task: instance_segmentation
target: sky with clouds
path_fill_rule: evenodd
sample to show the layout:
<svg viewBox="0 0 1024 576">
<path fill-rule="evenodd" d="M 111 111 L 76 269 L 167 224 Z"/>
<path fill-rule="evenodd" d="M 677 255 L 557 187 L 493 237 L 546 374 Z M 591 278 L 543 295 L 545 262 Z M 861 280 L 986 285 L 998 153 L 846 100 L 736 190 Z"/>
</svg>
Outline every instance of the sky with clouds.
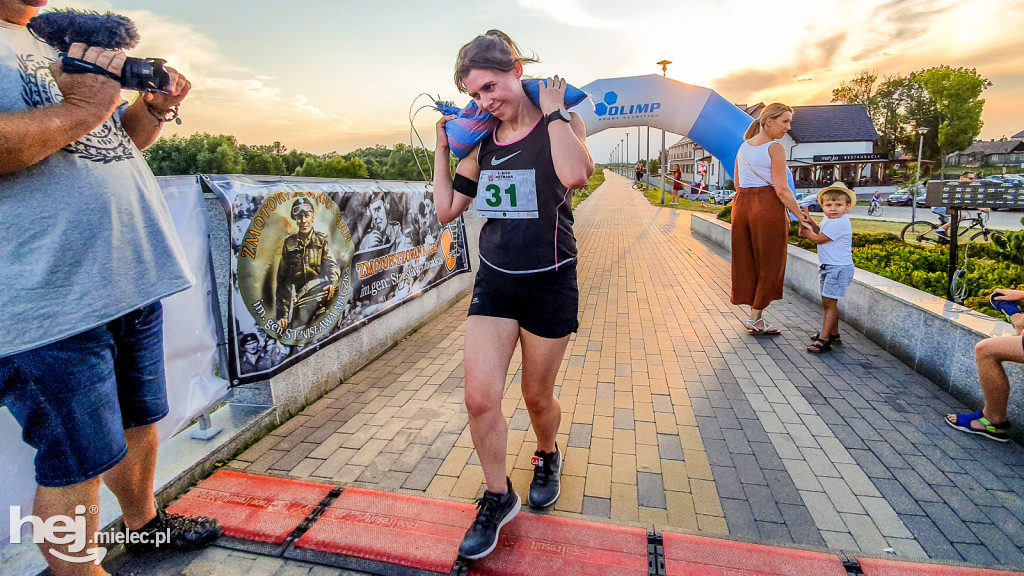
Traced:
<svg viewBox="0 0 1024 576">
<path fill-rule="evenodd" d="M 319 153 L 409 141 L 409 111 L 414 98 L 425 92 L 462 104 L 469 98 L 457 92 L 451 76 L 458 47 L 490 28 L 500 28 L 542 61 L 526 68 L 533 77 L 560 74 L 579 87 L 600 78 L 660 73 L 659 60 L 672 60 L 667 76 L 685 83 L 712 88 L 734 103 L 781 101 L 793 105 L 829 103 L 832 89 L 865 69 L 875 70 L 880 77 L 944 64 L 976 68 L 995 85 L 987 90 L 982 139 L 997 138 L 1024 130 L 1024 33 L 1024 12 L 1016 0 L 729 0 L 718 2 L 683 0 L 610 1 L 606 0 L 452 0 L 447 2 L 300 0 L 273 3 L 265 0 L 51 0 L 50 7 L 108 10 L 127 15 L 137 23 L 143 41 L 131 55 L 164 58 L 188 76 L 195 87 L 182 109 L 183 125 L 168 128 L 182 134 L 201 132 L 234 134 L 242 143 L 257 144 L 279 140 L 287 147 Z M 605 161 L 626 130 L 597 133 L 588 142 L 596 160 Z M 428 146 L 433 144 L 434 111 L 419 112 L 416 125 Z M 660 135 L 651 134 L 652 152 L 660 143 Z"/>
</svg>

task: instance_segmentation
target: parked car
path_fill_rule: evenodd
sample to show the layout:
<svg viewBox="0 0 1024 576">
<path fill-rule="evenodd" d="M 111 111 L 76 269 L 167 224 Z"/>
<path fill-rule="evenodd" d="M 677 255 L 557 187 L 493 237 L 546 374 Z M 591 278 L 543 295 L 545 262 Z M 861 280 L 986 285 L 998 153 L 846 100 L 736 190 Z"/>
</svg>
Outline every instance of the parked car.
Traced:
<svg viewBox="0 0 1024 576">
<path fill-rule="evenodd" d="M 817 201 L 816 195 L 805 193 L 803 194 L 796 194 L 795 197 L 800 208 L 808 208 L 809 211 L 816 212 L 823 212 L 822 208 Z"/>
<path fill-rule="evenodd" d="M 716 205 L 727 206 L 732 202 L 737 192 L 733 190 L 723 190 L 718 193 L 712 193 L 710 196 L 711 203 Z"/>
<path fill-rule="evenodd" d="M 1001 180 L 993 178 L 984 178 L 973 181 L 973 185 L 991 186 L 1009 186 L 1013 184 L 1010 182 L 1005 182 Z"/>
<path fill-rule="evenodd" d="M 912 194 L 904 191 L 896 192 L 889 195 L 886 200 L 887 204 L 891 206 L 910 206 L 912 201 Z"/>
</svg>

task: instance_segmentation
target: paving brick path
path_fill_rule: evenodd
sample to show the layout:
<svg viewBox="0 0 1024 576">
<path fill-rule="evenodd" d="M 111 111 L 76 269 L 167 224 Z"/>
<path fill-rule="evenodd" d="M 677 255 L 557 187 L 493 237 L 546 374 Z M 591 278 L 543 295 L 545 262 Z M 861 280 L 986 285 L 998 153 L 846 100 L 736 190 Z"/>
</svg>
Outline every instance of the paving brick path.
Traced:
<svg viewBox="0 0 1024 576">
<path fill-rule="evenodd" d="M 563 415 L 558 441 L 566 456 L 562 495 L 553 511 L 647 525 L 876 553 L 891 548 L 897 555 L 1024 567 L 1024 449 L 955 432 L 940 421 L 942 414 L 964 406 L 844 324 L 844 344 L 827 356 L 805 354 L 806 336 L 820 325 L 820 307 L 790 292 L 766 316 L 786 331 L 776 338 L 755 338 L 742 331 L 743 313 L 729 303 L 729 257 L 691 237 L 688 212 L 650 206 L 624 179 L 608 172 L 608 182 L 577 209 L 582 328 L 572 339 L 557 378 Z M 482 491 L 482 472 L 472 448 L 463 404 L 462 346 L 468 297 L 243 453 L 229 466 L 250 472 L 471 500 Z M 527 493 L 535 442 L 519 387 L 521 363 L 517 352 L 509 369 L 502 409 L 509 420 L 509 473 L 518 492 Z"/>
</svg>

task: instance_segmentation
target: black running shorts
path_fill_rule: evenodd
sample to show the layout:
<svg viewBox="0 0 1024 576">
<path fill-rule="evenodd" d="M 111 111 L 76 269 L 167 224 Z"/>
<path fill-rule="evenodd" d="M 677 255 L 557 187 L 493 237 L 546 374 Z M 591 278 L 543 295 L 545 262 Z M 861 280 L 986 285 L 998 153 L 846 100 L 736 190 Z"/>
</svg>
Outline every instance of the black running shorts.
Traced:
<svg viewBox="0 0 1024 576">
<path fill-rule="evenodd" d="M 556 270 L 527 275 L 514 275 L 500 272 L 481 262 L 476 278 L 468 315 L 489 316 L 516 320 L 520 327 L 533 334 L 544 338 L 555 339 L 564 337 L 577 331 L 579 325 L 578 316 L 579 297 L 575 262 L 569 263 Z"/>
</svg>

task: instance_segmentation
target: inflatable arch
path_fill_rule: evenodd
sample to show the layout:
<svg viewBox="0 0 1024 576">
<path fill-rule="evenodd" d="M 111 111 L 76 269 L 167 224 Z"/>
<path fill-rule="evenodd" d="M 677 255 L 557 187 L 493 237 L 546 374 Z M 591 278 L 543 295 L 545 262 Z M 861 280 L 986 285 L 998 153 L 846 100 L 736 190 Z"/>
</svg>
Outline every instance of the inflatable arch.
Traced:
<svg viewBox="0 0 1024 576">
<path fill-rule="evenodd" d="M 588 136 L 610 128 L 629 128 L 639 126 L 648 126 L 687 136 L 722 162 L 723 167 L 733 179 L 737 152 L 752 118 L 711 89 L 690 85 L 657 75 L 641 76 L 597 80 L 581 88 L 590 96 L 590 101 L 585 100 L 571 109 L 584 119 Z M 787 170 L 790 189 L 794 187 L 792 173 Z"/>
</svg>

